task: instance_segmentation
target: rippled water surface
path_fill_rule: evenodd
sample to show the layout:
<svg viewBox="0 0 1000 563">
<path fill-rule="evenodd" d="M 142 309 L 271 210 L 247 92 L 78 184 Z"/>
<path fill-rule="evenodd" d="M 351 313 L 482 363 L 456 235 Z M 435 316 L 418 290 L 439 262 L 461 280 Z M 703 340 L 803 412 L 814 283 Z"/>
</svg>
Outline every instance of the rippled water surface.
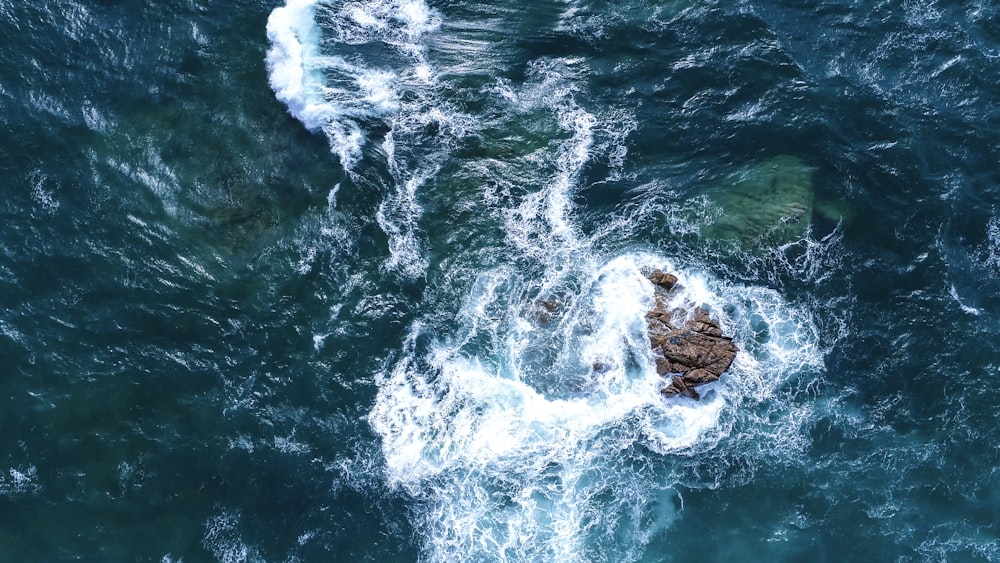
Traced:
<svg viewBox="0 0 1000 563">
<path fill-rule="evenodd" d="M 1000 7 L 990 3 L 625 1 L 461 2 L 426 0 L 172 0 L 144 5 L 92 0 L 0 1 L 0 164 L 0 382 L 0 560 L 21 561 L 1000 561 L 1000 433 L 996 413 L 1000 372 L 1000 105 Z M 696 400 L 662 398 L 643 318 L 653 303 L 652 267 L 678 274 L 677 302 L 702 305 L 740 349 L 732 368 Z"/>
</svg>

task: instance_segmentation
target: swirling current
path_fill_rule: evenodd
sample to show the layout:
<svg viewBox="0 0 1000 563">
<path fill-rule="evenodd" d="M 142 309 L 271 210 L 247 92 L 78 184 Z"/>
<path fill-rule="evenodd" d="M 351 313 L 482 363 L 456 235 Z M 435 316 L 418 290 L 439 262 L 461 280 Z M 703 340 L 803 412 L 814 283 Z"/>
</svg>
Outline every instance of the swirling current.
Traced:
<svg viewBox="0 0 1000 563">
<path fill-rule="evenodd" d="M 1000 561 L 1000 434 L 995 406 L 1000 403 L 1000 85 L 1000 6 L 987 2 L 824 2 L 667 0 L 496 2 L 429 0 L 173 0 L 137 5 L 109 0 L 0 0 L 3 220 L 0 224 L 0 429 L 0 561 L 45 561 Z M 681 280 L 672 302 L 702 306 L 740 350 L 723 378 L 699 389 L 701 400 L 663 397 L 644 318 L 654 303 L 650 269 L 673 272 Z"/>
</svg>

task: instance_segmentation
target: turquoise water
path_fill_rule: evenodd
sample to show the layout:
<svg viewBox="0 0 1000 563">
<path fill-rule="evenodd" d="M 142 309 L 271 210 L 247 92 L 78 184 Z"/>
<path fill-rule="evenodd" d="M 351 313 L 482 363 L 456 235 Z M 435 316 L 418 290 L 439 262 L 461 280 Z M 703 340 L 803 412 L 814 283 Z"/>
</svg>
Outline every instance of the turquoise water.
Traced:
<svg viewBox="0 0 1000 563">
<path fill-rule="evenodd" d="M 777 1 L 726 3 L 671 1 L 488 3 L 399 0 L 178 1 L 153 3 L 0 0 L 0 161 L 3 171 L 0 232 L 0 560 L 9 561 L 991 561 L 1000 560 L 997 404 L 1000 372 L 1000 218 L 998 206 L 1000 8 L 989 3 L 831 2 L 809 6 Z M 655 266 L 681 277 L 681 298 L 707 307 L 741 348 L 732 369 L 698 401 L 663 401 L 643 329 L 653 290 L 641 272 Z M 539 320 L 538 299 L 560 303 L 551 318 Z"/>
</svg>

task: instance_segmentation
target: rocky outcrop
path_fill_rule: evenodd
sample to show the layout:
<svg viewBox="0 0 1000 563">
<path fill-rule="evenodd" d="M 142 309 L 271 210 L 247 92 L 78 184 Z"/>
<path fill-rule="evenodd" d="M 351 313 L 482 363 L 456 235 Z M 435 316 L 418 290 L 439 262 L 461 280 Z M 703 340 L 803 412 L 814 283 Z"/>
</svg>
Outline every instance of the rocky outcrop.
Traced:
<svg viewBox="0 0 1000 563">
<path fill-rule="evenodd" d="M 650 344 L 656 358 L 657 373 L 671 378 L 669 383 L 660 390 L 662 394 L 669 397 L 680 395 L 697 399 L 701 397 L 694 388 L 717 380 L 731 365 L 738 351 L 731 337 L 724 336 L 719 324 L 701 307 L 695 307 L 691 310 L 682 308 L 667 309 L 670 297 L 677 284 L 677 277 L 659 270 L 652 270 L 646 277 L 655 285 L 656 305 L 646 315 Z"/>
<path fill-rule="evenodd" d="M 539 299 L 534 302 L 533 310 L 532 313 L 536 322 L 540 325 L 548 325 L 554 315 L 558 313 L 561 307 L 559 301 L 548 299 Z"/>
<path fill-rule="evenodd" d="M 647 278 L 656 286 L 668 292 L 672 289 L 679 279 L 672 274 L 666 273 L 659 270 L 653 270 L 648 274 Z"/>
</svg>

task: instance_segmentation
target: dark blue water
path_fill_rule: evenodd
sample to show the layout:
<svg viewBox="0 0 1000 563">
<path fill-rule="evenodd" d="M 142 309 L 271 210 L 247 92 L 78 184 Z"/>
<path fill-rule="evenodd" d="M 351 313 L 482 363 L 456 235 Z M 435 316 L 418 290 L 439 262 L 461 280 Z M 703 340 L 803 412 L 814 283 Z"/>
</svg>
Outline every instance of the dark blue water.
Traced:
<svg viewBox="0 0 1000 563">
<path fill-rule="evenodd" d="M 409 0 L 169 1 L 140 6 L 113 1 L 0 1 L 0 187 L 0 561 L 1000 561 L 1000 442 L 995 405 L 1000 404 L 1000 171 L 1000 7 L 987 2 L 949 3 L 560 1 L 525 4 Z M 694 400 L 663 400 L 644 331 L 653 289 L 641 273 L 655 266 L 681 277 L 680 299 L 706 307 L 741 348 L 731 370 Z M 552 318 L 538 320 L 538 299 L 560 303 Z"/>
</svg>

